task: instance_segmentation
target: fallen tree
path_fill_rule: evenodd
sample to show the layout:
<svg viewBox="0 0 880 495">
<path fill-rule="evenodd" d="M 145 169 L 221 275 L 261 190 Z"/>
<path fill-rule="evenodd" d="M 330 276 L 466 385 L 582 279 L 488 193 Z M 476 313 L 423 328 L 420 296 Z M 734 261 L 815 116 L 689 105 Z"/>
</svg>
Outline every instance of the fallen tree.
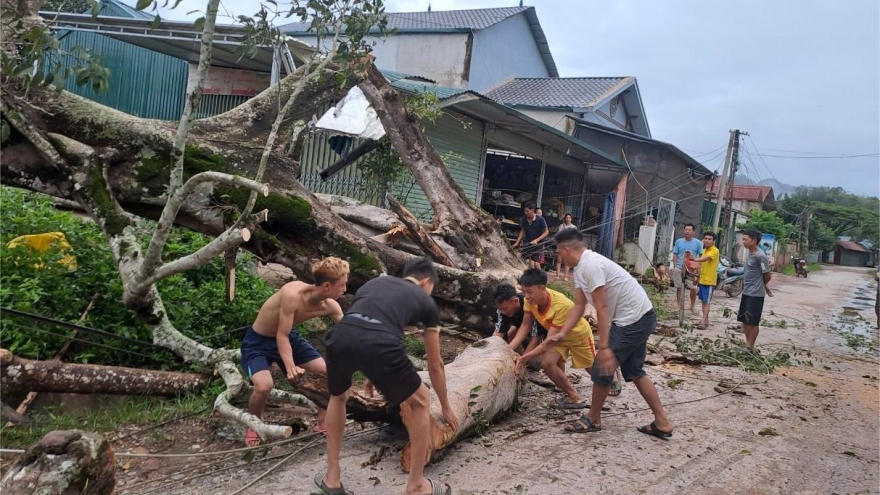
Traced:
<svg viewBox="0 0 880 495">
<path fill-rule="evenodd" d="M 486 326 L 493 307 L 490 295 L 495 285 L 523 267 L 502 236 L 494 219 L 469 201 L 423 135 L 417 117 L 407 111 L 400 96 L 362 53 L 370 26 L 384 23 L 382 6 L 358 0 L 341 0 L 335 8 L 320 12 L 296 11 L 301 17 L 316 16 L 318 33 L 332 33 L 328 55 L 315 57 L 279 83 L 229 113 L 194 122 L 210 58 L 219 0 L 208 0 L 199 64 L 179 123 L 139 119 L 72 94 L 35 84 L 30 71 L 4 71 L 0 76 L 3 152 L 0 156 L 1 183 L 33 190 L 79 204 L 93 217 L 106 235 L 124 285 L 123 302 L 152 330 L 154 343 L 172 350 L 186 362 L 197 363 L 220 375 L 228 388 L 216 398 L 216 411 L 252 427 L 263 439 L 290 435 L 290 428 L 270 425 L 230 405 L 229 400 L 247 387 L 237 366 L 238 352 L 207 347 L 183 335 L 169 319 L 155 283 L 243 246 L 264 261 L 284 264 L 306 280 L 313 259 L 333 255 L 351 263 L 350 285 L 354 288 L 380 273 L 397 272 L 412 256 L 369 237 L 336 214 L 297 180 L 299 166 L 289 152 L 300 149 L 308 120 L 329 102 L 338 101 L 348 88 L 358 85 L 373 106 L 392 144 L 425 193 L 435 213 L 429 235 L 438 237 L 437 243 L 421 242 L 432 250 L 453 250 L 440 260 L 455 260 L 459 268 L 438 265 L 441 279 L 434 292 L 446 315 L 472 327 Z M 42 22 L 36 14 L 40 0 L 16 3 L 17 18 L 3 17 L 4 52 L 4 67 L 32 67 L 44 54 L 24 41 Z M 215 241 L 188 256 L 164 263 L 161 256 L 169 228 L 175 223 L 216 237 Z M 133 233 L 140 216 L 158 220 L 151 242 L 143 248 Z M 275 390 L 272 397 L 303 405 L 305 399 Z M 423 235 L 429 233 L 408 219 L 409 227 Z"/>
<path fill-rule="evenodd" d="M 435 394 L 431 393 L 431 453 L 444 449 L 457 441 L 483 429 L 496 417 L 512 408 L 517 398 L 521 383 L 515 373 L 515 354 L 500 337 L 491 337 L 476 342 L 467 347 L 456 359 L 446 366 L 447 392 L 450 404 L 459 422 L 459 430 L 455 433 L 447 426 L 442 416 L 440 404 Z M 404 407 L 396 407 L 379 398 L 368 398 L 358 391 L 352 390 L 346 406 L 349 417 L 357 421 L 379 421 L 389 423 L 408 423 L 408 410 Z M 298 390 L 318 405 L 326 407 L 329 397 L 325 380 L 311 378 L 302 380 L 296 384 Z M 408 472 L 409 468 L 409 444 L 401 452 L 401 467 Z M 419 373 L 430 389 L 430 380 L 427 372 Z"/>
<path fill-rule="evenodd" d="M 14 356 L 7 349 L 0 349 L 0 386 L 7 391 L 17 391 L 114 394 L 125 395 L 153 395 L 173 397 L 185 393 L 205 388 L 213 378 L 209 375 L 138 369 L 121 367 L 63 363 L 56 360 L 43 361 L 26 359 Z"/>
</svg>

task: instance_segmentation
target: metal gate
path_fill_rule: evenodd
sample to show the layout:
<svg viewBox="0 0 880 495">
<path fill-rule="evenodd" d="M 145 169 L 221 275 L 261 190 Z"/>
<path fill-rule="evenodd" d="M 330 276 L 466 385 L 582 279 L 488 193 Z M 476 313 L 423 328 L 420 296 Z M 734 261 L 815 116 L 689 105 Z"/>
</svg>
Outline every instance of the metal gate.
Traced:
<svg viewBox="0 0 880 495">
<path fill-rule="evenodd" d="M 657 228 L 654 262 L 655 264 L 661 262 L 667 264 L 670 262 L 675 232 L 674 222 L 676 209 L 676 201 L 661 197 L 658 201 L 655 218 L 657 222 Z"/>
</svg>

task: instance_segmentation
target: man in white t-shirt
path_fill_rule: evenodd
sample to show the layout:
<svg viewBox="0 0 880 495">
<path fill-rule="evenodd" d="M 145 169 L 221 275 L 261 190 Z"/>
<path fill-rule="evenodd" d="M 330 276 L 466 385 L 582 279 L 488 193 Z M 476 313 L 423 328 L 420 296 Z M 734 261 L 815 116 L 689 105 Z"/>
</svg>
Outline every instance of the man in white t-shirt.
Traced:
<svg viewBox="0 0 880 495">
<path fill-rule="evenodd" d="M 613 261 L 586 248 L 583 238 L 578 231 L 565 230 L 556 235 L 557 254 L 568 266 L 574 266 L 575 288 L 575 304 L 561 329 L 547 339 L 563 339 L 575 325 L 589 301 L 595 308 L 597 315 L 598 349 L 591 375 L 593 383 L 592 394 L 592 403 L 588 413 L 565 427 L 566 432 L 576 433 L 600 431 L 602 406 L 608 395 L 615 370 L 620 367 L 625 381 L 632 381 L 654 414 L 655 420 L 647 426 L 639 427 L 639 431 L 665 440 L 672 436 L 673 426 L 667 417 L 654 384 L 643 369 L 648 338 L 656 326 L 656 316 L 650 300 L 638 281 Z"/>
</svg>

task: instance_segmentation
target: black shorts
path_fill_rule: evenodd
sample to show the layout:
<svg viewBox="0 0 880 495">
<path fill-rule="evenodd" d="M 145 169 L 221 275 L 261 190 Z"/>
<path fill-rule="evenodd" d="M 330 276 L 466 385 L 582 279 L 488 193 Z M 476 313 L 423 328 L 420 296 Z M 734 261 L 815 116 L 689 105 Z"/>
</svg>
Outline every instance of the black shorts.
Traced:
<svg viewBox="0 0 880 495">
<path fill-rule="evenodd" d="M 764 301 L 764 297 L 742 295 L 739 310 L 737 316 L 737 321 L 741 322 L 747 325 L 751 325 L 756 326 L 760 325 Z"/>
<path fill-rule="evenodd" d="M 653 307 L 638 320 L 630 325 L 621 327 L 612 323 L 609 335 L 609 346 L 618 362 L 624 380 L 629 382 L 646 375 L 644 368 L 644 363 L 647 351 L 647 344 L 649 337 L 655 329 L 657 320 Z M 607 386 L 612 384 L 613 375 L 601 376 L 597 366 L 593 366 L 591 370 L 591 378 L 594 383 Z"/>
<path fill-rule="evenodd" d="M 400 404 L 414 394 L 423 383 L 408 357 L 402 331 L 395 329 L 388 329 L 383 326 L 349 321 L 347 317 L 326 333 L 324 338 L 329 392 L 334 396 L 344 394 L 352 385 L 352 374 L 356 371 L 361 371 L 391 404 Z"/>
</svg>

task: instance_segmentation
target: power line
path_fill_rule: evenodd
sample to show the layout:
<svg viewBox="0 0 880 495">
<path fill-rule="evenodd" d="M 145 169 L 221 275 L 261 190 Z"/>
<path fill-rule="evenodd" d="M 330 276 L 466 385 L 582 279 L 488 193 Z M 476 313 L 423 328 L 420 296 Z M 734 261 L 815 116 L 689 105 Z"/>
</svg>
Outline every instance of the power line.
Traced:
<svg viewBox="0 0 880 495">
<path fill-rule="evenodd" d="M 827 153 L 821 152 L 810 151 L 800 150 L 792 150 L 780 149 L 764 148 L 760 151 L 768 151 L 788 153 L 800 153 L 805 154 L 822 155 Z"/>
<path fill-rule="evenodd" d="M 778 155 L 756 153 L 760 156 L 765 157 L 782 158 L 805 159 L 843 159 L 850 158 L 871 157 L 875 157 L 880 156 L 880 153 L 862 154 L 847 155 L 811 156 Z"/>
</svg>

